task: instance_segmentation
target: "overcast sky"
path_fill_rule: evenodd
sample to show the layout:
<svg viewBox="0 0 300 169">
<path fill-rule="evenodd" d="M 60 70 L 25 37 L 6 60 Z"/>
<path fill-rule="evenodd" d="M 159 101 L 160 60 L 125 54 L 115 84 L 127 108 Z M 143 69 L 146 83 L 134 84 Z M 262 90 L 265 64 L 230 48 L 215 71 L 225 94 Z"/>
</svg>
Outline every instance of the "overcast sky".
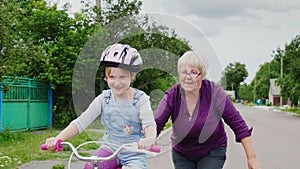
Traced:
<svg viewBox="0 0 300 169">
<path fill-rule="evenodd" d="M 198 28 L 209 40 L 214 47 L 220 59 L 221 65 L 225 68 L 229 63 L 240 62 L 246 65 L 249 75 L 246 82 L 250 82 L 255 77 L 255 73 L 259 70 L 259 65 L 272 60 L 272 51 L 279 47 L 283 48 L 285 43 L 289 43 L 296 35 L 300 35 L 300 1 L 288 0 L 279 0 L 275 1 L 267 0 L 216 0 L 155 0 L 143 0 L 142 12 L 159 12 L 181 17 Z M 209 62 L 209 68 L 212 69 L 213 63 Z M 216 80 L 214 76 L 212 79 Z"/>
<path fill-rule="evenodd" d="M 211 76 L 209 78 L 219 82 L 220 74 L 229 63 L 240 62 L 246 65 L 249 75 L 245 82 L 250 83 L 261 65 L 272 60 L 272 51 L 278 47 L 283 48 L 285 44 L 290 42 L 296 35 L 300 35 L 300 1 L 290 0 L 243 0 L 207 0 L 142 0 L 143 4 L 142 8 L 142 12 L 146 14 L 153 13 L 159 23 L 166 24 L 176 31 L 183 32 L 182 37 L 190 41 L 195 49 L 204 49 L 198 45 L 204 46 L 198 40 L 204 36 L 210 44 L 214 52 L 209 52 L 205 55 L 216 55 L 208 59 L 209 69 Z M 80 4 L 80 0 L 72 2 L 75 8 Z M 62 2 L 71 1 L 69 0 L 59 0 Z M 183 31 L 185 27 L 189 31 Z"/>
</svg>

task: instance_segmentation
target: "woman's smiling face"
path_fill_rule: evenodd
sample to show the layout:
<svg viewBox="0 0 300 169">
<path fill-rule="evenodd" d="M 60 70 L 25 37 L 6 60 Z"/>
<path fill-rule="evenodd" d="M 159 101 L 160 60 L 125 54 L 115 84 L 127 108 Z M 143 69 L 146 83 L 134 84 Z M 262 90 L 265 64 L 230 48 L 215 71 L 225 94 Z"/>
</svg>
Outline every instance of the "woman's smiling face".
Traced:
<svg viewBox="0 0 300 169">
<path fill-rule="evenodd" d="M 198 68 L 192 66 L 186 65 L 181 65 L 179 68 L 178 75 L 179 73 L 179 81 L 181 86 L 186 92 L 190 92 L 195 91 L 199 92 L 199 91 L 201 87 L 203 78 L 202 73 Z"/>
</svg>

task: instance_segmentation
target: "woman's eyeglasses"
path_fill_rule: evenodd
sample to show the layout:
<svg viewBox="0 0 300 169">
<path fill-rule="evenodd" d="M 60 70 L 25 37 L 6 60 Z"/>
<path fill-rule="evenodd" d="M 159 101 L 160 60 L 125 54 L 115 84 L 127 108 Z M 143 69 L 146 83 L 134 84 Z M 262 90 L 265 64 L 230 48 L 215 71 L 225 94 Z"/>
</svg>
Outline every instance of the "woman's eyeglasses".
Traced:
<svg viewBox="0 0 300 169">
<path fill-rule="evenodd" d="M 179 76 L 185 78 L 189 75 L 191 77 L 195 79 L 201 75 L 201 71 L 200 73 L 196 72 L 189 72 L 183 71 L 185 72 L 179 72 Z"/>
</svg>

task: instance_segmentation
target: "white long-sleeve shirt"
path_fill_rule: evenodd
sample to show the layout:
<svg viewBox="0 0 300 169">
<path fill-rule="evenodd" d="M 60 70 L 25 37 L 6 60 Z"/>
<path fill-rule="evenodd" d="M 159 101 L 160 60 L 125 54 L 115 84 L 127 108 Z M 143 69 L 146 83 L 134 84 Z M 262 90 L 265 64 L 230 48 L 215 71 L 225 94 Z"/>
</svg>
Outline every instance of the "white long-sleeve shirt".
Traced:
<svg viewBox="0 0 300 169">
<path fill-rule="evenodd" d="M 77 127 L 79 133 L 83 132 L 94 120 L 102 114 L 103 103 L 104 105 L 105 103 L 104 96 L 104 92 L 106 92 L 109 90 L 104 90 L 103 92 L 94 99 L 86 110 L 76 119 L 71 122 L 72 123 Z M 137 103 L 136 101 L 136 106 L 139 110 L 139 114 L 141 125 L 142 123 L 142 128 L 144 129 L 148 126 L 152 125 L 156 125 L 154 118 L 152 109 L 150 103 L 150 98 L 147 94 L 143 92 L 143 94 L 139 97 Z M 109 99 L 113 99 L 113 95 L 111 95 Z M 141 92 L 143 91 L 138 91 Z"/>
</svg>

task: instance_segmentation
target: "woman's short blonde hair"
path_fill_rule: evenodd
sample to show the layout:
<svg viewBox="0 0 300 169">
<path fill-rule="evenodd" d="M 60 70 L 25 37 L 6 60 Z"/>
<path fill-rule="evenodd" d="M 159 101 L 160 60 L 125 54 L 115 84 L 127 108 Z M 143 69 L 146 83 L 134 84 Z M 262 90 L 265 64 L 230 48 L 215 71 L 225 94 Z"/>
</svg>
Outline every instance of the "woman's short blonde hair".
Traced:
<svg viewBox="0 0 300 169">
<path fill-rule="evenodd" d="M 179 72 L 179 68 L 180 69 L 182 65 L 188 65 L 199 69 L 202 73 L 202 74 L 204 78 L 207 72 L 206 67 L 202 58 L 193 51 L 189 51 L 185 52 L 179 59 L 178 62 L 178 66 L 177 68 Z"/>
</svg>

